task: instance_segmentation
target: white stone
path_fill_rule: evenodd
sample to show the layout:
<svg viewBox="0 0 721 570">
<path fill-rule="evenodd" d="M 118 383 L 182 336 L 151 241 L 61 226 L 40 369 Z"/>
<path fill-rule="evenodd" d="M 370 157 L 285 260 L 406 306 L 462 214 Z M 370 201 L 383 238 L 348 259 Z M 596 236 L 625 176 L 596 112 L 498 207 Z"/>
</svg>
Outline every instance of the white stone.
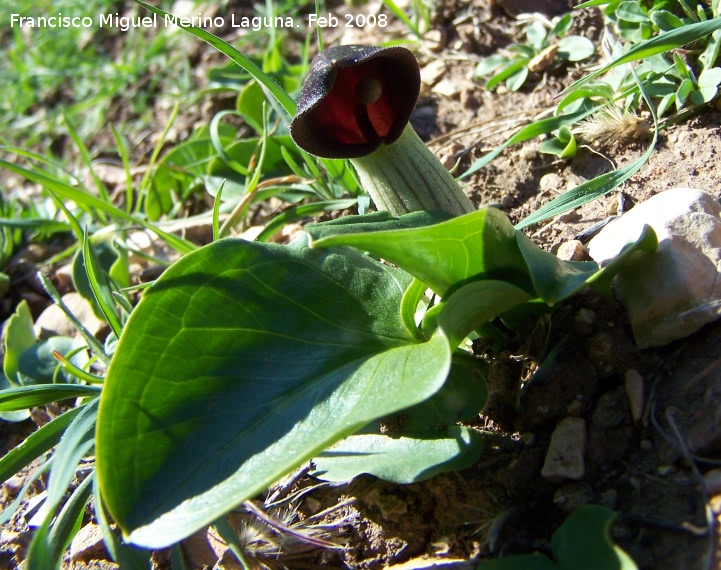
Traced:
<svg viewBox="0 0 721 570">
<path fill-rule="evenodd" d="M 36 337 L 41 340 L 56 336 L 74 337 L 78 334 L 72 323 L 58 305 L 51 305 L 41 313 L 34 325 Z M 96 316 L 89 302 L 78 293 L 72 292 L 62 296 L 62 300 L 69 310 L 86 328 L 92 335 L 96 336 L 109 326 Z"/>
<path fill-rule="evenodd" d="M 586 443 L 586 424 L 582 418 L 568 417 L 559 422 L 554 430 L 541 473 L 542 477 L 551 480 L 571 479 L 576 480 L 582 479 L 585 473 L 585 466 L 584 459 Z"/>
<path fill-rule="evenodd" d="M 661 346 L 689 335 L 721 316 L 721 280 L 718 273 L 721 268 L 721 205 L 716 197 L 702 190 L 687 188 L 675 188 L 658 194 L 607 225 L 589 244 L 588 249 L 592 258 L 603 265 L 616 256 L 625 245 L 636 240 L 646 224 L 653 228 L 659 240 L 659 246 L 655 255 L 641 255 L 627 264 L 614 280 L 614 286 L 619 298 L 627 309 L 636 342 L 640 348 Z"/>
<path fill-rule="evenodd" d="M 425 85 L 432 87 L 441 80 L 447 69 L 446 63 L 442 59 L 438 59 L 431 62 L 423 67 L 420 71 L 421 82 Z"/>
</svg>

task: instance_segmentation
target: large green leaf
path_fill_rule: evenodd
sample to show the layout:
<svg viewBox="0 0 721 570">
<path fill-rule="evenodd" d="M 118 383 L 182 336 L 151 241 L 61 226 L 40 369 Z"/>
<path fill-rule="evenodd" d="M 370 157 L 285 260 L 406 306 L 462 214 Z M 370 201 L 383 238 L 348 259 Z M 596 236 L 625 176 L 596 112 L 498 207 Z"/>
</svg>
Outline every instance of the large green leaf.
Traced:
<svg viewBox="0 0 721 570">
<path fill-rule="evenodd" d="M 404 269 L 426 283 L 435 291 L 442 295 L 452 286 L 471 277 L 500 278 L 515 283 L 524 288 L 529 287 L 526 265 L 516 243 L 516 232 L 505 214 L 494 208 L 488 208 L 428 226 L 434 217 L 425 213 L 414 213 L 402 216 L 395 223 L 402 229 L 388 229 L 394 222 L 382 219 L 376 228 L 369 224 L 360 233 L 347 233 L 336 226 L 336 235 L 328 235 L 328 229 L 333 226 L 319 225 L 307 229 L 314 240 L 313 247 L 347 245 L 372 252 Z M 408 218 L 416 227 L 404 228 Z"/>
<path fill-rule="evenodd" d="M 458 421 L 475 419 L 487 401 L 484 362 L 458 350 L 454 356 L 450 373 L 443 387 L 429 399 L 402 411 L 383 422 L 397 426 L 392 433 L 381 429 L 381 422 L 377 421 L 313 458 L 313 475 L 323 480 L 344 481 L 362 474 L 370 474 L 385 480 L 403 484 L 417 482 L 444 472 L 466 468 L 476 461 L 482 450 L 481 436 L 476 430 L 456 425 Z"/>
<path fill-rule="evenodd" d="M 447 322 L 443 329 L 452 337 L 451 345 L 471 331 L 463 323 L 479 326 L 490 310 L 510 302 L 515 305 L 524 302 L 521 298 L 524 292 L 536 296 L 551 306 L 590 285 L 606 291 L 613 277 L 636 251 L 655 252 L 657 241 L 652 229 L 647 228 L 634 244 L 630 244 L 618 258 L 602 269 L 594 262 L 565 261 L 539 248 L 519 230 L 515 230 L 506 215 L 492 207 L 438 223 L 434 213 L 417 212 L 395 219 L 377 214 L 354 217 L 346 224 L 342 220 L 306 227 L 313 240 L 313 247 L 348 245 L 373 253 L 401 267 L 442 295 L 456 295 L 465 288 L 466 301 L 454 301 L 452 305 L 459 305 L 457 324 Z M 468 281 L 497 282 L 491 289 L 480 291 L 487 285 L 477 285 L 478 292 L 463 283 Z M 424 320 L 432 325 L 441 307 L 437 305 Z M 479 296 L 495 296 L 497 301 L 488 306 L 482 301 L 473 300 Z M 403 307 L 408 321 L 411 307 Z M 480 321 L 474 311 L 479 311 Z"/>
<path fill-rule="evenodd" d="M 420 342 L 404 327 L 399 310 L 402 294 L 410 282 L 409 275 L 350 250 L 311 251 L 302 241 L 286 247 L 230 239 L 216 242 L 182 258 L 150 288 L 128 321 L 104 385 L 98 421 L 97 465 L 102 493 L 109 511 L 133 544 L 161 548 L 182 539 L 259 492 L 304 461 L 374 420 L 425 400 L 441 388 L 448 374 L 452 350 L 441 330 L 426 342 Z"/>
</svg>

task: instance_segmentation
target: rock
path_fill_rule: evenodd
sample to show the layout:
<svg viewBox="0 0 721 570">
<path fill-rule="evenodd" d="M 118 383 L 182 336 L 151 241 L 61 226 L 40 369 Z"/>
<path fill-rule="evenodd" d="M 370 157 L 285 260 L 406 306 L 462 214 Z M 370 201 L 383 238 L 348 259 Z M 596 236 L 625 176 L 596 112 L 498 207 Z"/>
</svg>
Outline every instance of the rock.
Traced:
<svg viewBox="0 0 721 570">
<path fill-rule="evenodd" d="M 539 188 L 541 192 L 559 193 L 566 187 L 566 181 L 562 177 L 555 173 L 549 173 L 542 176 L 539 181 Z"/>
<path fill-rule="evenodd" d="M 661 346 L 691 334 L 721 316 L 721 280 L 718 273 L 721 268 L 721 205 L 714 196 L 702 190 L 686 188 L 676 188 L 658 194 L 607 225 L 589 244 L 588 249 L 592 258 L 603 265 L 616 256 L 626 244 L 637 239 L 646 223 L 658 234 L 659 246 L 655 255 L 642 255 L 625 267 L 614 280 L 614 286 L 619 298 L 626 308 L 637 345 L 641 348 Z"/>
<path fill-rule="evenodd" d="M 70 557 L 72 561 L 89 560 L 99 558 L 106 558 L 107 556 L 103 539 L 102 529 L 99 525 L 92 523 L 88 523 L 80 529 L 73 539 L 70 546 Z"/>
<path fill-rule="evenodd" d="M 625 374 L 625 389 L 629 402 L 632 418 L 634 422 L 639 421 L 643 414 L 644 400 L 644 381 L 642 375 L 634 369 L 630 369 Z"/>
<path fill-rule="evenodd" d="M 584 457 L 586 442 L 586 424 L 582 418 L 568 417 L 558 423 L 552 435 L 551 440 L 546 456 L 544 465 L 541 472 L 542 477 L 549 480 L 571 479 L 576 480 L 583 478 L 585 471 Z"/>
<path fill-rule="evenodd" d="M 56 336 L 74 337 L 77 333 L 74 326 L 58 305 L 51 305 L 41 313 L 34 325 L 36 337 L 41 340 Z M 88 301 L 78 293 L 72 291 L 61 298 L 69 310 L 88 330 L 91 334 L 97 337 L 107 329 L 107 324 L 96 316 Z"/>
<path fill-rule="evenodd" d="M 557 256 L 560 259 L 568 261 L 584 261 L 585 253 L 583 245 L 579 240 L 571 240 L 561 244 L 558 249 Z"/>
<path fill-rule="evenodd" d="M 423 67 L 420 72 L 421 82 L 430 88 L 441 80 L 447 69 L 446 63 L 442 59 L 438 59 L 431 62 Z"/>
<path fill-rule="evenodd" d="M 452 98 L 458 95 L 461 91 L 461 89 L 456 82 L 446 78 L 441 80 L 433 87 L 432 92 L 435 94 L 443 97 Z"/>
</svg>

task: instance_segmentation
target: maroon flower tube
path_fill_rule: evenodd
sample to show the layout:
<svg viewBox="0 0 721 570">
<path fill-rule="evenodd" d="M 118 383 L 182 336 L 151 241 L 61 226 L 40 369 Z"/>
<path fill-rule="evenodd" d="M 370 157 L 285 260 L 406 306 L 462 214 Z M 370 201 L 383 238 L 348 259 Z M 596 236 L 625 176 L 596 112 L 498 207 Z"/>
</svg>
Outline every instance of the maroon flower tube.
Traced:
<svg viewBox="0 0 721 570">
<path fill-rule="evenodd" d="M 411 52 L 401 47 L 382 48 L 367 46 L 348 45 L 332 47 L 314 57 L 301 91 L 297 111 L 290 128 L 292 137 L 300 147 L 312 154 L 327 158 L 354 158 L 370 154 L 383 143 L 390 144 L 399 138 L 405 127 L 415 106 L 420 90 L 420 75 L 417 61 Z"/>
<path fill-rule="evenodd" d="M 290 125 L 290 133 L 297 145 L 309 153 L 325 158 L 349 158 L 356 169 L 361 183 L 379 209 L 386 209 L 396 216 L 419 210 L 443 210 L 458 215 L 472 211 L 473 206 L 450 174 L 422 142 L 408 123 L 420 93 L 420 73 L 417 61 L 410 51 L 401 47 L 378 48 L 369 46 L 348 45 L 328 48 L 313 59 L 301 90 L 296 113 Z"/>
</svg>

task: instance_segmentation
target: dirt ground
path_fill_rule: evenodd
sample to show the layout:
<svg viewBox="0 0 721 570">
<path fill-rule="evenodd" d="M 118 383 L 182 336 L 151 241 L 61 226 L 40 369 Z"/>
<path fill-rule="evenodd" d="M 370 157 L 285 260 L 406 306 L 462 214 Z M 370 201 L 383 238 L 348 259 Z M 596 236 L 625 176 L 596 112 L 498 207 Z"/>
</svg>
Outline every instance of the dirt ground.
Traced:
<svg viewBox="0 0 721 570">
<path fill-rule="evenodd" d="M 474 426 L 484 432 L 484 454 L 472 468 L 402 487 L 367 476 L 343 485 L 320 484 L 300 471 L 275 489 L 274 500 L 290 496 L 289 523 L 333 509 L 323 517 L 327 536 L 341 547 L 334 550 L 312 549 L 291 541 L 285 550 L 271 546 L 273 530 L 238 514 L 237 527 L 260 534 L 255 546 L 258 558 L 267 568 L 423 568 L 424 560 L 467 561 L 534 551 L 550 553 L 550 535 L 576 506 L 587 503 L 603 504 L 619 513 L 611 532 L 614 541 L 631 555 L 641 569 L 694 569 L 721 568 L 718 526 L 721 509 L 721 477 L 714 470 L 721 459 L 721 323 L 711 324 L 692 336 L 658 349 L 639 350 L 635 345 L 622 307 L 617 301 L 588 292 L 576 296 L 499 353 L 480 344 L 474 349 L 491 363 L 489 403 Z M 434 33 L 416 50 L 426 81 L 413 121 L 418 131 L 449 166 L 459 160 L 459 173 L 523 125 L 551 110 L 558 92 L 599 63 L 575 64 L 533 75 L 519 92 L 487 92 L 470 76 L 479 59 L 521 37 L 515 15 L 543 9 L 551 17 L 563 2 L 515 0 L 440 1 L 434 13 Z M 716 158 L 721 154 L 721 114 L 711 106 L 695 116 L 662 129 L 656 150 L 647 164 L 618 190 L 600 201 L 526 229 L 535 242 L 551 252 L 586 228 L 616 212 L 621 191 L 628 207 L 672 187 L 691 186 L 719 195 L 720 173 Z M 496 204 L 517 222 L 563 192 L 588 179 L 637 159 L 649 145 L 647 136 L 608 144 L 585 143 L 571 161 L 538 153 L 538 139 L 512 147 L 471 178 L 466 190 L 478 206 Z M 548 481 L 540 475 L 550 438 L 558 422 L 569 416 L 584 418 L 588 432 L 584 476 L 578 480 Z M 13 567 L 28 544 L 27 525 L 17 516 L 0 532 L 0 567 Z M 576 15 L 574 30 L 598 43 L 604 25 L 597 11 L 589 8 Z M 213 567 L 213 554 L 208 554 L 205 536 L 184 545 L 196 568 Z M 385 41 L 404 31 L 396 24 L 379 35 L 356 38 L 328 33 L 326 44 Z M 642 415 L 634 419 L 625 386 L 629 374 L 642 378 Z M 19 426 L 0 424 L 3 449 L 16 444 L 32 425 L 28 422 Z M 102 551 L 63 566 L 69 568 L 114 568 Z M 3 485 L 4 503 L 9 504 L 19 488 L 17 483 Z M 167 553 L 155 553 L 157 567 L 168 567 Z M 544 363 L 541 381 L 525 382 Z M 368 9 L 333 5 L 334 12 Z M 234 568 L 226 555 L 216 568 Z M 447 568 L 473 568 L 460 562 Z"/>
</svg>

